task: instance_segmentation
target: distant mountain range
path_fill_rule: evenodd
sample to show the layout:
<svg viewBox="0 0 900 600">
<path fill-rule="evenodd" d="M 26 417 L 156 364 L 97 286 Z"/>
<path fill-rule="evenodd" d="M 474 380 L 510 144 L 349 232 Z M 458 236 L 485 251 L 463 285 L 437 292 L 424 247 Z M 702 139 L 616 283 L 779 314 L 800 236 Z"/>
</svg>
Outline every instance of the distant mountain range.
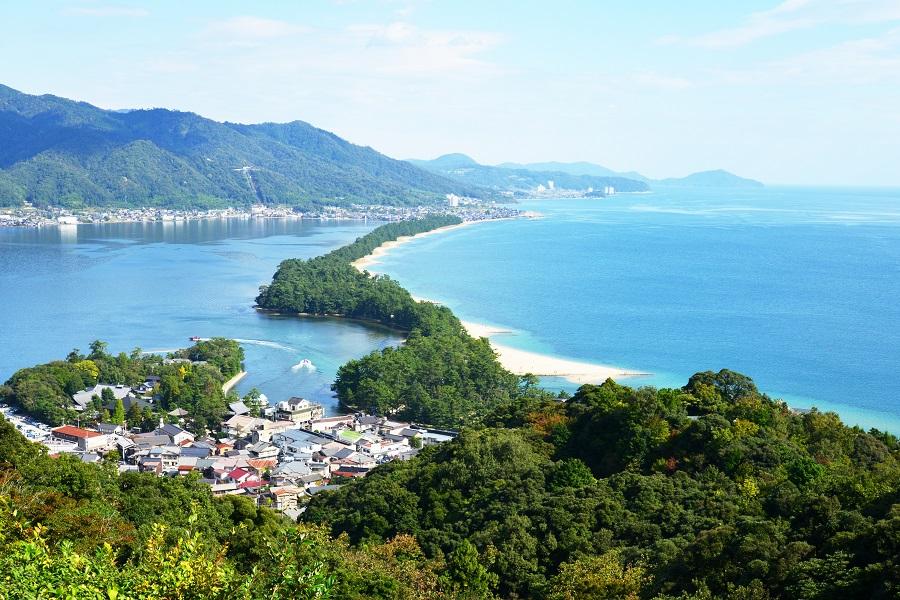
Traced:
<svg viewBox="0 0 900 600">
<path fill-rule="evenodd" d="M 623 184 L 620 180 L 625 179 L 644 183 L 654 187 L 708 187 L 731 188 L 764 187 L 762 183 L 751 179 L 743 178 L 723 170 L 706 171 L 692 174 L 686 177 L 653 180 L 635 171 L 618 172 L 597 164 L 586 162 L 576 162 L 502 163 L 493 167 L 479 164 L 465 154 L 449 154 L 430 161 L 409 161 L 429 170 L 470 183 L 492 187 L 501 187 L 505 184 L 526 183 L 532 179 L 542 181 L 546 186 L 546 180 L 553 179 L 558 187 L 568 187 L 564 182 L 583 184 L 585 176 L 608 182 L 601 185 L 612 185 L 619 191 L 641 191 L 649 188 L 633 189 L 633 184 Z M 524 171 L 534 175 L 523 177 Z M 569 189 L 585 189 L 576 186 Z M 512 171 L 512 174 L 497 170 Z"/>
<path fill-rule="evenodd" d="M 584 191 L 589 189 L 600 190 L 611 185 L 618 191 L 626 192 L 647 191 L 649 187 L 646 182 L 621 176 L 616 174 L 599 176 L 590 174 L 569 172 L 565 170 L 547 170 L 533 169 L 528 166 L 524 168 L 513 168 L 480 164 L 464 154 L 448 154 L 433 160 L 420 160 L 410 159 L 408 162 L 434 173 L 474 186 L 486 188 L 500 192 L 510 192 L 522 196 L 531 195 L 538 186 L 548 186 L 551 181 L 556 188 L 560 189 Z"/>
<path fill-rule="evenodd" d="M 203 207 L 260 203 L 310 207 L 316 204 L 419 204 L 443 199 L 447 192 L 475 197 L 489 192 L 383 155 L 370 148 L 355 145 L 302 121 L 248 125 L 218 122 L 190 113 L 162 109 L 113 111 L 50 95 L 34 96 L 0 85 L 0 206 L 17 204 L 27 200 L 39 206 L 132 206 Z"/>
</svg>

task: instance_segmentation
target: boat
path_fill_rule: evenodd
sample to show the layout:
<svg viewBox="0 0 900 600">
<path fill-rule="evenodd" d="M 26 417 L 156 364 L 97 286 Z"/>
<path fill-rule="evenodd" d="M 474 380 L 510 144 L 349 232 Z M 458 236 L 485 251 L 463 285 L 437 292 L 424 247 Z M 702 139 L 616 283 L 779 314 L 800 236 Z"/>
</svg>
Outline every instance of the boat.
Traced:
<svg viewBox="0 0 900 600">
<path fill-rule="evenodd" d="M 313 366 L 312 363 L 309 359 L 305 358 L 300 361 L 299 366 L 302 368 L 308 368 Z"/>
<path fill-rule="evenodd" d="M 197 342 L 201 341 L 201 338 L 198 336 L 192 336 L 188 339 L 193 342 Z"/>
</svg>

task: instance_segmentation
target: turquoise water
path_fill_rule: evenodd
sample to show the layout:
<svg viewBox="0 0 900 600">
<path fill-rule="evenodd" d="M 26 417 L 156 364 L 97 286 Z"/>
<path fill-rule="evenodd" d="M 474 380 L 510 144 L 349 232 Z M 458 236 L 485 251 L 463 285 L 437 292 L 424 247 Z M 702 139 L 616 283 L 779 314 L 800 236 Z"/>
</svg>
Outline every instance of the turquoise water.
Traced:
<svg viewBox="0 0 900 600">
<path fill-rule="evenodd" d="M 74 346 L 85 350 L 93 339 L 107 340 L 112 352 L 128 351 L 137 346 L 147 350 L 169 350 L 190 345 L 188 336 L 222 336 L 240 339 L 245 350 L 248 375 L 236 388 L 243 393 L 256 385 L 274 402 L 297 394 L 335 407 L 329 387 L 339 366 L 374 349 L 401 341 L 390 332 L 347 321 L 269 317 L 251 308 L 259 285 L 268 282 L 279 262 L 285 258 L 314 256 L 348 243 L 375 225 L 359 223 L 323 223 L 294 220 L 243 220 L 233 219 L 170 223 L 124 224 L 33 229 L 0 229 L 0 381 L 5 381 L 16 369 L 64 357 Z M 304 358 L 309 358 L 317 369 L 291 369 Z"/>
<path fill-rule="evenodd" d="M 654 373 L 632 383 L 679 387 L 697 370 L 728 368 L 750 375 L 764 391 L 788 400 L 793 406 L 836 410 L 848 422 L 900 432 L 900 395 L 895 380 L 900 348 L 900 191 L 773 188 L 747 191 L 665 190 L 643 195 L 620 195 L 602 200 L 549 200 L 524 204 L 522 208 L 541 212 L 545 218 L 480 224 L 417 240 L 393 250 L 374 270 L 390 274 L 416 295 L 443 301 L 463 318 L 514 330 L 496 340 L 518 348 Z M 574 386 L 556 379 L 544 383 L 573 390 Z"/>
</svg>

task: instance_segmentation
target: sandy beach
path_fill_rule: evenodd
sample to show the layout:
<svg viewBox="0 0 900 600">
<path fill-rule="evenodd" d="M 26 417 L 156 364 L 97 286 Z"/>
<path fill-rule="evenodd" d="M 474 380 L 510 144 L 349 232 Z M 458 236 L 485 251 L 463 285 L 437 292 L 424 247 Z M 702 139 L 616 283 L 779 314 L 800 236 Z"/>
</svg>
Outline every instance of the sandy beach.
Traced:
<svg viewBox="0 0 900 600">
<path fill-rule="evenodd" d="M 479 223 L 501 220 L 499 219 L 491 219 L 493 220 L 473 221 L 467 221 L 454 225 L 445 226 L 411 236 L 403 236 L 399 237 L 395 240 L 386 242 L 377 247 L 369 254 L 351 263 L 353 267 L 360 271 L 365 271 L 374 272 L 370 267 L 379 263 L 379 259 L 391 250 L 408 242 L 417 239 L 457 229 Z"/>
<path fill-rule="evenodd" d="M 223 388 L 223 392 L 226 396 L 230 390 L 242 379 L 247 375 L 247 371 L 241 371 L 224 383 L 222 387 Z"/>
<path fill-rule="evenodd" d="M 488 338 L 502 365 L 511 372 L 518 375 L 531 374 L 550 377 L 560 377 L 579 384 L 590 383 L 601 383 L 608 378 L 618 379 L 646 375 L 647 373 L 631 371 L 611 366 L 567 359 L 521 350 L 497 342 L 493 337 L 500 335 L 515 333 L 509 330 L 463 320 L 464 326 L 471 336 Z M 393 249 L 414 239 L 438 234 L 485 221 L 471 221 L 440 228 L 412 236 L 403 236 L 393 241 L 385 242 L 368 255 L 351 263 L 359 271 L 373 272 L 371 267 L 378 264 L 383 256 Z M 412 296 L 418 301 L 426 301 L 440 304 L 439 301 Z"/>
<path fill-rule="evenodd" d="M 601 383 L 608 378 L 618 379 L 646 375 L 645 373 L 630 371 L 615 367 L 555 357 L 522 350 L 498 343 L 490 338 L 494 336 L 513 333 L 509 330 L 463 320 L 464 327 L 474 337 L 485 337 L 489 339 L 502 365 L 511 372 L 520 375 L 529 373 L 540 376 L 552 376 L 564 378 L 575 383 Z"/>
</svg>

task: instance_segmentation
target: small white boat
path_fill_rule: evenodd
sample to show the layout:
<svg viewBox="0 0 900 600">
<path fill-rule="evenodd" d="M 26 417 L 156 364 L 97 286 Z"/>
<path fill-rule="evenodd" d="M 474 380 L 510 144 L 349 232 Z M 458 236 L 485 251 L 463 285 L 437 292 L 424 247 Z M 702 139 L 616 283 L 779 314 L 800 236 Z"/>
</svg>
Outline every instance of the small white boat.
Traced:
<svg viewBox="0 0 900 600">
<path fill-rule="evenodd" d="M 307 369 L 312 370 L 316 368 L 309 359 L 305 358 L 298 363 L 293 366 L 291 370 L 298 371 L 302 369 Z"/>
</svg>

